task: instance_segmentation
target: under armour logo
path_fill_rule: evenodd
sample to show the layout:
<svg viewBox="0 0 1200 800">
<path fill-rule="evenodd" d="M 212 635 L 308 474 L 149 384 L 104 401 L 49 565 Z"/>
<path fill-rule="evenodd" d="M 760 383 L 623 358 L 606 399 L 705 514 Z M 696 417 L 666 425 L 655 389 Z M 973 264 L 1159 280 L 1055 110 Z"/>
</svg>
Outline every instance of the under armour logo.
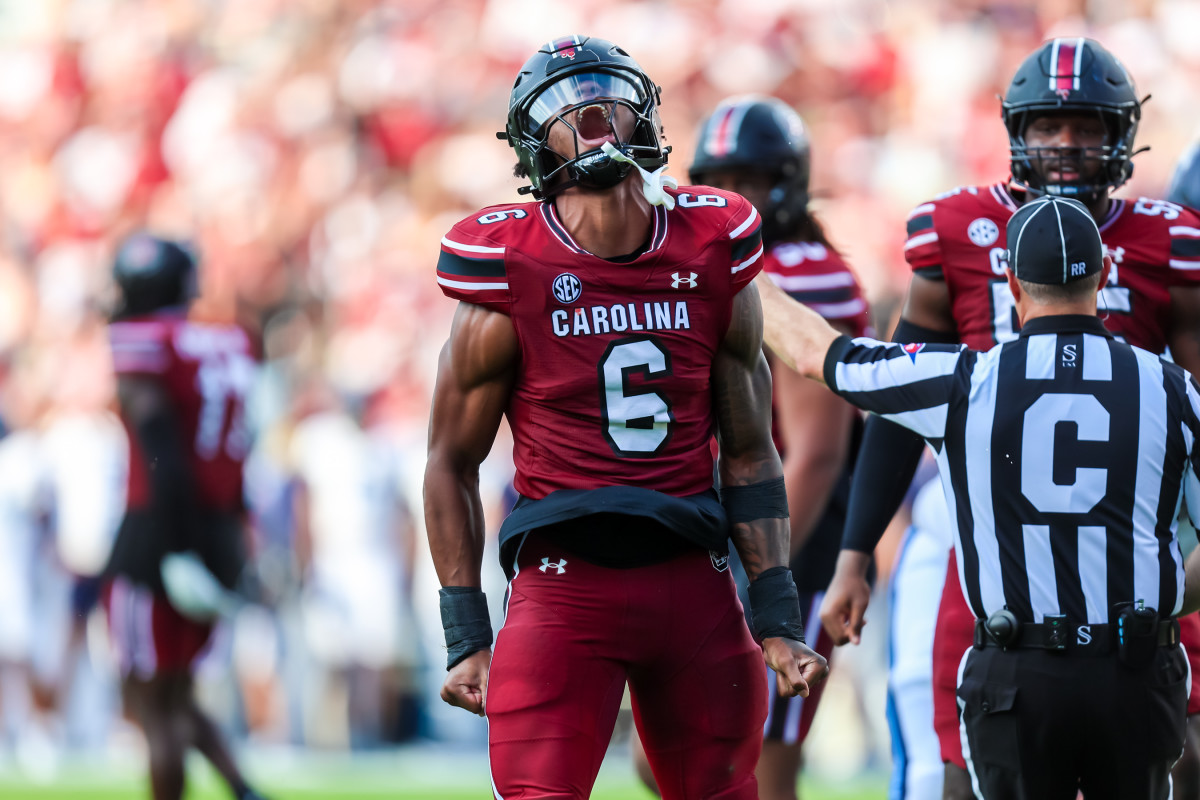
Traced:
<svg viewBox="0 0 1200 800">
<path fill-rule="evenodd" d="M 697 285 L 698 274 L 694 272 L 687 273 L 687 277 L 682 277 L 680 272 L 676 272 L 672 274 L 672 288 L 678 289 L 685 285 L 689 288 L 695 288 Z"/>
<path fill-rule="evenodd" d="M 546 573 L 550 569 L 555 569 L 560 575 L 565 573 L 565 567 L 567 563 L 567 559 L 563 559 L 557 562 L 551 562 L 548 557 L 542 557 L 542 564 L 539 568 L 539 572 Z"/>
</svg>

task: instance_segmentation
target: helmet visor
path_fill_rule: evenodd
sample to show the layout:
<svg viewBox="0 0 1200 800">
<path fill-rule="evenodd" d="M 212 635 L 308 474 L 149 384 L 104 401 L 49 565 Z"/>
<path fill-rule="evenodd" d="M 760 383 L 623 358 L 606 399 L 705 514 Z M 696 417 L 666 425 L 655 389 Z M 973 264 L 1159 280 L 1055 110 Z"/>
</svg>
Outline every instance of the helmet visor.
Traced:
<svg viewBox="0 0 1200 800">
<path fill-rule="evenodd" d="M 639 107 L 645 99 L 638 87 L 624 77 L 610 73 L 588 72 L 568 76 L 547 87 L 533 102 L 528 113 L 531 130 L 538 130 L 548 121 L 563 110 L 591 100 L 626 100 Z"/>
</svg>

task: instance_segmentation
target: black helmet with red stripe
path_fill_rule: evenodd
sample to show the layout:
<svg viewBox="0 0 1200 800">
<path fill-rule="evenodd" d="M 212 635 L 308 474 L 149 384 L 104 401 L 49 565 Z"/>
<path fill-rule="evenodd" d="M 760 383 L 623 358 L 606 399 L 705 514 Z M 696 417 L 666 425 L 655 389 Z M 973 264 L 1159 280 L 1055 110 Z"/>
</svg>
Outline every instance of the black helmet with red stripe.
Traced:
<svg viewBox="0 0 1200 800">
<path fill-rule="evenodd" d="M 196 294 L 196 267 L 194 258 L 186 247 L 176 242 L 141 232 L 130 235 L 119 244 L 111 272 L 121 296 L 113 319 L 122 319 L 149 313 L 160 309 L 186 305 Z"/>
<path fill-rule="evenodd" d="M 518 155 L 518 177 L 528 177 L 532 185 L 518 190 L 542 200 L 571 186 L 602 189 L 617 185 L 633 168 L 630 163 L 614 161 L 598 147 L 580 152 L 579 139 L 612 138 L 614 147 L 646 169 L 651 171 L 665 165 L 670 148 L 663 144 L 662 128 L 657 109 L 661 92 L 633 58 L 616 44 L 596 37 L 568 36 L 543 45 L 522 67 L 512 88 L 506 130 L 496 135 L 512 146 Z M 577 135 L 574 153 L 556 153 L 547 146 L 551 127 L 558 120 Z M 620 107 L 632 113 L 632 129 L 623 137 L 614 122 Z M 588 129 L 603 130 L 600 136 L 588 135 Z"/>
<path fill-rule="evenodd" d="M 705 184 L 708 176 L 717 171 L 741 171 L 766 173 L 773 181 L 767 206 L 759 210 L 763 218 L 763 239 L 771 242 L 788 235 L 805 214 L 809 198 L 808 191 L 811 161 L 809 137 L 802 119 L 790 106 L 776 98 L 757 95 L 749 95 L 723 100 L 701 126 L 693 161 L 689 168 L 689 178 L 692 183 Z"/>
<path fill-rule="evenodd" d="M 1137 96 L 1133 80 L 1120 62 L 1098 42 L 1084 38 L 1058 38 L 1045 42 L 1020 65 L 1002 102 L 1002 113 L 1009 136 L 1013 180 L 1036 192 L 1076 198 L 1088 205 L 1127 181 L 1133 172 L 1134 141 L 1142 103 Z M 1042 115 L 1067 114 L 1095 114 L 1103 122 L 1106 134 L 1104 144 L 1098 147 L 1028 147 L 1025 136 L 1030 123 Z M 1077 174 L 1078 179 L 1047 181 L 1046 172 Z M 1085 162 L 1099 162 L 1099 169 L 1087 171 L 1080 166 Z M 1070 161 L 1069 170 L 1052 166 Z"/>
</svg>

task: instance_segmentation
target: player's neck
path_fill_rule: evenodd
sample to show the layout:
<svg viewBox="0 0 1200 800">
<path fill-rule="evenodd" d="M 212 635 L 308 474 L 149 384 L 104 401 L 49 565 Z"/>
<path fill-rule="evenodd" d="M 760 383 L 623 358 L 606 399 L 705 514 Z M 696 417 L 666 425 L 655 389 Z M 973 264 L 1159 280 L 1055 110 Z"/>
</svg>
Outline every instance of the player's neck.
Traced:
<svg viewBox="0 0 1200 800">
<path fill-rule="evenodd" d="M 1086 204 L 1097 224 L 1101 223 L 1105 218 L 1109 212 L 1113 200 L 1105 193 L 1093 203 Z"/>
<path fill-rule="evenodd" d="M 575 242 L 586 251 L 601 258 L 613 258 L 626 255 L 641 247 L 648 237 L 654 211 L 641 192 L 641 181 L 634 174 L 616 186 L 603 191 L 587 190 L 575 187 L 557 196 L 554 201 L 558 217 Z"/>
<path fill-rule="evenodd" d="M 1085 204 L 1098 224 L 1102 222 L 1108 214 L 1112 204 L 1112 199 L 1106 192 L 1094 202 Z M 1009 192 L 1020 206 L 1041 195 L 1031 191 L 1026 187 L 1010 179 Z"/>
</svg>

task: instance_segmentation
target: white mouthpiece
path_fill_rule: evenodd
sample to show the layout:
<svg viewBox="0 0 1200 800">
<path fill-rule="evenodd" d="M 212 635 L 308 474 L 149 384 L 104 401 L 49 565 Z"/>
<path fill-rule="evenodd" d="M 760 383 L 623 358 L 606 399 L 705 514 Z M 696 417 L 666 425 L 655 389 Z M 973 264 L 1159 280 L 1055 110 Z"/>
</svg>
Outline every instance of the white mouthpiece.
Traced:
<svg viewBox="0 0 1200 800">
<path fill-rule="evenodd" d="M 675 198 L 665 192 L 664 187 L 678 188 L 678 181 L 673 177 L 665 174 L 666 164 L 652 172 L 648 172 L 631 158 L 620 151 L 609 142 L 604 142 L 601 147 L 602 151 L 615 161 L 633 165 L 639 172 L 643 180 L 643 194 L 651 204 L 664 206 L 668 210 L 672 210 L 675 205 Z"/>
</svg>

